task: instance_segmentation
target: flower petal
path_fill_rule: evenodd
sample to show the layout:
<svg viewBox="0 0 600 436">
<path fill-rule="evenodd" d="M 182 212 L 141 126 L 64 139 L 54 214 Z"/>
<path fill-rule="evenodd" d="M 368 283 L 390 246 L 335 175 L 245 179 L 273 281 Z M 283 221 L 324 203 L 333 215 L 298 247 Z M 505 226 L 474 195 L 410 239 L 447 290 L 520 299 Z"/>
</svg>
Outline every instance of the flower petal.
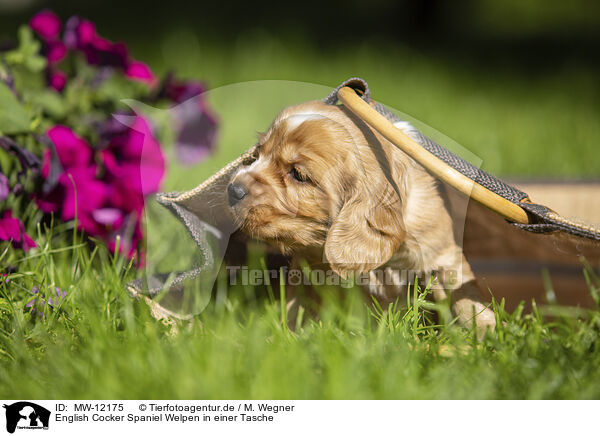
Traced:
<svg viewBox="0 0 600 436">
<path fill-rule="evenodd" d="M 96 180 L 96 168 L 93 166 L 88 168 L 79 168 L 73 169 L 59 177 L 59 181 L 65 191 L 64 202 L 62 206 L 62 219 L 66 221 L 75 218 L 76 211 L 79 221 L 86 220 L 93 211 L 101 207 L 106 198 L 106 186 L 102 181 Z"/>
<path fill-rule="evenodd" d="M 64 88 L 66 84 L 66 80 L 67 78 L 65 73 L 59 70 L 54 71 L 49 71 L 48 76 L 49 76 L 48 81 L 49 85 L 58 92 L 61 92 Z"/>
<path fill-rule="evenodd" d="M 49 10 L 45 10 L 36 14 L 30 21 L 30 26 L 43 40 L 47 41 L 59 38 L 61 26 L 60 20 L 56 14 Z"/>
<path fill-rule="evenodd" d="M 59 62 L 66 57 L 67 51 L 66 45 L 60 40 L 55 40 L 57 41 L 52 41 L 48 43 L 46 50 L 46 58 L 50 64 L 54 64 Z"/>
<path fill-rule="evenodd" d="M 3 213 L 1 220 L 0 221 L 0 239 L 7 241 L 10 240 L 17 241 L 21 241 L 21 232 L 20 221 L 12 216 L 12 212 L 8 210 Z"/>
<path fill-rule="evenodd" d="M 86 44 L 92 44 L 96 38 L 96 30 L 95 26 L 91 21 L 87 20 L 79 20 L 76 27 L 76 34 L 77 40 L 76 42 L 79 47 L 81 47 Z"/>
<path fill-rule="evenodd" d="M 108 226 L 115 227 L 119 227 L 119 221 L 123 219 L 123 213 L 120 209 L 114 208 L 103 208 L 92 211 L 92 215 L 95 221 L 101 224 Z"/>
<path fill-rule="evenodd" d="M 179 81 L 174 78 L 172 74 L 165 79 L 163 87 L 162 94 L 168 99 L 175 103 L 182 103 L 204 92 L 204 85 L 200 82 L 191 80 L 189 81 Z"/>
<path fill-rule="evenodd" d="M 173 109 L 173 118 L 179 123 L 176 141 L 176 151 L 179 161 L 187 165 L 192 165 L 197 163 L 207 157 L 213 149 L 216 141 L 217 125 L 217 120 L 206 109 L 204 103 L 199 96 L 197 96 L 179 105 Z"/>
<path fill-rule="evenodd" d="M 26 234 L 23 223 L 18 219 L 13 217 L 11 210 L 5 211 L 0 219 L 0 240 L 11 241 L 14 248 L 21 248 L 26 251 L 31 248 L 36 247 L 36 243 Z"/>
<path fill-rule="evenodd" d="M 84 168 L 89 165 L 92 157 L 92 151 L 88 144 L 82 139 L 77 136 L 72 130 L 65 126 L 57 125 L 48 130 L 47 134 L 54 144 L 60 161 L 63 167 L 67 171 L 72 168 Z"/>
<path fill-rule="evenodd" d="M 151 70 L 145 63 L 138 61 L 131 61 L 128 65 L 125 71 L 125 75 L 130 78 L 138 81 L 146 83 L 150 85 L 156 83 L 156 78 Z"/>
<path fill-rule="evenodd" d="M 114 136 L 109 145 L 109 149 L 103 152 L 103 161 L 108 172 L 115 178 L 126 184 L 135 191 L 139 192 L 144 195 L 157 192 L 165 171 L 165 160 L 158 141 L 154 138 L 149 124 L 143 117 L 137 116 L 130 127 L 125 129 L 124 133 Z"/>
</svg>

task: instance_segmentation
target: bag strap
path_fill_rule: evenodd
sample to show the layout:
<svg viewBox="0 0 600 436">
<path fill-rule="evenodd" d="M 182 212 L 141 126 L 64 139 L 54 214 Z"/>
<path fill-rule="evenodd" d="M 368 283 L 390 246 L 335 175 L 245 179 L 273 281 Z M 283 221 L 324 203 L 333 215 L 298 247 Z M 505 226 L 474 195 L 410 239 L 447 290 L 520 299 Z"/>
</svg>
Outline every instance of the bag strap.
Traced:
<svg viewBox="0 0 600 436">
<path fill-rule="evenodd" d="M 371 103 L 370 92 L 367 81 L 357 77 L 353 77 L 348 79 L 343 82 L 330 92 L 330 94 L 322 100 L 325 104 L 334 105 L 338 102 L 338 94 L 340 90 L 345 87 L 349 87 L 357 94 L 367 103 Z"/>
<path fill-rule="evenodd" d="M 401 132 L 393 124 L 401 120 L 382 104 L 371 100 L 368 84 L 361 78 L 351 78 L 339 85 L 323 101 L 328 104 L 335 104 L 339 100 L 361 119 L 405 152 L 432 173 L 467 195 L 471 194 L 465 189 L 461 189 L 459 177 L 446 177 L 450 168 L 472 182 L 472 197 L 487 207 L 502 215 L 512 224 L 524 230 L 536 233 L 544 233 L 560 231 L 591 240 L 600 241 L 600 229 L 593 226 L 575 222 L 564 218 L 546 206 L 531 202 L 527 194 L 473 165 L 435 142 L 420 132 L 417 133 L 416 141 Z M 375 115 L 383 116 L 384 120 Z M 421 153 L 424 149 L 428 153 Z"/>
</svg>

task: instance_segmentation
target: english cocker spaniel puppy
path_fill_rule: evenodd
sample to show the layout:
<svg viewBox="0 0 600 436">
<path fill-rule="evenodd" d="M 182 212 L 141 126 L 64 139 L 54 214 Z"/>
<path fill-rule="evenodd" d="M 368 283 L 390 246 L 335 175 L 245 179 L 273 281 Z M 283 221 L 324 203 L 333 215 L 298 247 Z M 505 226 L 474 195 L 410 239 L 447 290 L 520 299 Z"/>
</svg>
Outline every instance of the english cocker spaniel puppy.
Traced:
<svg viewBox="0 0 600 436">
<path fill-rule="evenodd" d="M 274 245 L 294 259 L 304 258 L 313 269 L 322 269 L 346 278 L 350 274 L 363 277 L 359 284 L 382 303 L 389 303 L 406 293 L 408 283 L 415 274 L 422 278 L 433 277 L 432 289 L 435 300 L 450 298 L 453 313 L 465 327 L 475 321 L 480 334 L 495 327 L 495 315 L 485 304 L 470 267 L 454 237 L 452 220 L 437 182 L 428 172 L 344 107 L 314 101 L 285 109 L 276 118 L 266 133 L 260 135 L 257 160 L 239 169 L 226 188 L 232 216 L 244 233 Z M 396 124 L 409 136 L 415 132 L 408 123 L 401 122 Z"/>
</svg>

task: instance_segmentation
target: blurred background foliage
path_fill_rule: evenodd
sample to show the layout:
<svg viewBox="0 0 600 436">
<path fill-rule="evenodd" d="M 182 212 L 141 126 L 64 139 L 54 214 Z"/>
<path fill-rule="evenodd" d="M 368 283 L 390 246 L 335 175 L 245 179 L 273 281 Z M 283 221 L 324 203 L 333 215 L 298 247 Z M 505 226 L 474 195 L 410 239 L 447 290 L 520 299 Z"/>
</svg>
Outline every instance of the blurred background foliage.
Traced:
<svg viewBox="0 0 600 436">
<path fill-rule="evenodd" d="M 0 0 L 0 44 L 9 45 L 18 27 L 40 9 L 48 7 L 64 18 L 76 13 L 93 21 L 101 33 L 112 40 L 127 42 L 135 57 L 148 63 L 159 74 L 173 69 L 181 76 L 205 80 L 208 89 L 249 80 L 279 79 L 303 81 L 331 87 L 356 74 L 368 80 L 375 98 L 435 128 L 482 158 L 484 168 L 502 176 L 585 178 L 600 176 L 600 122 L 600 2 L 588 0 L 549 2 L 541 0 L 485 0 L 345 1 L 321 2 L 312 0 L 296 3 L 259 1 L 250 3 L 169 1 L 165 2 L 66 1 Z M 217 147 L 247 146 L 220 143 Z"/>
</svg>

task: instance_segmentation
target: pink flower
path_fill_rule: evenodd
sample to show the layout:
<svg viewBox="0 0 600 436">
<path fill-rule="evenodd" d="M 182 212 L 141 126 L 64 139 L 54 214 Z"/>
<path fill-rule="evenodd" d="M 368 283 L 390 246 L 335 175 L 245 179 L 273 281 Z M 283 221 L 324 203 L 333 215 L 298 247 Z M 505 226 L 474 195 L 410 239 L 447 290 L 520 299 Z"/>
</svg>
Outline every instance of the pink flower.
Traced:
<svg viewBox="0 0 600 436">
<path fill-rule="evenodd" d="M 97 169 L 95 165 L 85 168 L 73 168 L 62 174 L 59 178 L 59 183 L 63 190 L 63 194 L 61 210 L 61 217 L 64 221 L 68 221 L 77 218 L 79 227 L 91 235 L 103 236 L 105 230 L 103 224 L 96 221 L 93 214 L 98 209 L 106 202 L 108 192 L 106 184 L 96 178 Z"/>
<path fill-rule="evenodd" d="M 21 248 L 25 251 L 27 251 L 31 248 L 36 247 L 36 244 L 33 240 L 26 232 L 23 223 L 18 219 L 13 217 L 11 210 L 6 210 L 0 219 L 0 240 L 7 241 L 11 241 L 12 246 L 15 248 Z"/>
<path fill-rule="evenodd" d="M 47 41 L 58 39 L 61 28 L 61 22 L 57 15 L 48 10 L 43 10 L 35 15 L 30 21 L 30 27 L 39 35 L 42 40 Z"/>
<path fill-rule="evenodd" d="M 48 62 L 47 77 L 48 85 L 60 93 L 65 88 L 67 77 L 65 73 L 60 70 L 55 66 L 67 56 L 67 47 L 60 38 L 61 24 L 59 18 L 51 11 L 45 10 L 35 15 L 30 22 L 30 27 L 40 36 L 43 45 L 42 52 L 46 57 Z"/>
<path fill-rule="evenodd" d="M 145 63 L 130 58 L 126 45 L 122 43 L 115 43 L 97 34 L 95 25 L 90 21 L 74 16 L 67 21 L 62 41 L 60 37 L 61 27 L 60 19 L 53 12 L 46 10 L 35 15 L 30 22 L 30 26 L 39 36 L 43 43 L 42 51 L 48 60 L 49 68 L 48 78 L 50 86 L 60 92 L 66 84 L 66 75 L 56 69 L 55 65 L 65 58 L 69 50 L 82 52 L 89 64 L 104 67 L 115 67 L 123 71 L 126 77 L 152 86 L 156 85 L 157 80 L 152 71 Z"/>
<path fill-rule="evenodd" d="M 59 70 L 53 71 L 48 71 L 48 82 L 50 86 L 57 91 L 60 92 L 63 90 L 66 84 L 67 77 L 65 73 Z"/>
<path fill-rule="evenodd" d="M 146 83 L 152 85 L 156 83 L 156 79 L 150 68 L 144 63 L 139 61 L 131 61 L 127 67 L 125 71 L 125 75 L 131 79 Z"/>
<path fill-rule="evenodd" d="M 60 212 L 62 220 L 78 219 L 78 227 L 90 235 L 100 237 L 107 241 L 111 250 L 116 249 L 115 240 L 118 235 L 121 239 L 120 250 L 131 257 L 136 253 L 142 239 L 141 221 L 145 196 L 158 190 L 164 173 L 165 162 L 158 142 L 152 134 L 149 123 L 143 117 L 132 117 L 131 125 L 127 126 L 113 121 L 106 125 L 100 135 L 106 142 L 106 146 L 99 154 L 99 159 L 94 159 L 94 150 L 68 127 L 56 125 L 47 132 L 54 148 L 45 151 L 42 169 L 42 176 L 49 187 L 36 200 L 39 208 L 46 212 Z M 96 162 L 102 163 L 101 169 Z"/>
<path fill-rule="evenodd" d="M 61 212 L 61 217 L 65 222 L 77 218 L 79 227 L 92 235 L 100 235 L 104 232 L 103 224 L 96 221 L 93 215 L 94 211 L 102 206 L 106 200 L 107 192 L 107 186 L 101 181 L 97 179 L 98 168 L 93 161 L 93 151 L 85 141 L 77 136 L 69 127 L 59 125 L 52 128 L 47 132 L 59 160 L 53 164 L 61 166 L 53 171 L 60 173 L 52 190 L 38 199 L 38 207 L 45 212 Z M 45 151 L 42 169 L 42 175 L 45 179 L 49 178 L 52 162 L 50 149 Z"/>
<path fill-rule="evenodd" d="M 176 80 L 172 74 L 169 74 L 165 80 L 161 93 L 166 98 L 177 104 L 182 103 L 204 92 L 204 88 L 203 84 L 197 81 L 190 80 L 188 81 Z"/>
<path fill-rule="evenodd" d="M 157 81 L 150 68 L 145 64 L 130 58 L 127 48 L 123 43 L 114 43 L 109 40 L 98 35 L 94 24 L 88 20 L 74 16 L 69 19 L 66 25 L 64 37 L 65 44 L 69 49 L 81 51 L 85 56 L 88 63 L 92 65 L 117 67 L 123 70 L 126 76 L 132 79 L 153 85 Z"/>
<path fill-rule="evenodd" d="M 67 49 L 64 43 L 60 40 L 53 41 L 49 41 L 46 46 L 46 51 L 45 49 L 47 59 L 49 64 L 55 64 L 59 62 L 66 57 L 67 53 Z"/>
<path fill-rule="evenodd" d="M 90 20 L 82 20 L 77 17 L 72 17 L 67 23 L 66 27 L 67 27 L 65 34 L 65 39 L 72 48 L 82 48 L 89 44 L 93 44 L 97 36 L 95 26 Z M 72 36 L 69 32 L 71 31 L 75 32 Z"/>
<path fill-rule="evenodd" d="M 77 136 L 70 128 L 62 125 L 57 125 L 48 130 L 47 135 L 54 144 L 59 159 L 64 169 L 69 170 L 73 168 L 85 168 L 89 166 L 92 156 L 92 150 L 88 144 L 82 139 Z M 44 166 L 47 164 L 45 160 Z"/>
<path fill-rule="evenodd" d="M 216 142 L 217 125 L 217 121 L 207 106 L 205 101 L 198 95 L 180 104 L 172 109 L 173 120 L 177 134 L 175 142 L 176 153 L 179 161 L 186 165 L 193 165 L 205 159 L 212 151 Z"/>
<path fill-rule="evenodd" d="M 175 147 L 178 160 L 187 165 L 193 165 L 207 157 L 212 151 L 216 142 L 216 138 L 218 122 L 202 95 L 204 88 L 200 82 L 194 81 L 176 81 L 171 74 L 164 82 L 160 95 L 178 104 L 171 109 L 176 134 Z"/>
<path fill-rule="evenodd" d="M 123 126 L 112 133 L 108 146 L 102 153 L 102 159 L 111 187 L 111 198 L 116 207 L 141 214 L 144 203 L 144 197 L 149 194 L 157 192 L 165 171 L 165 161 L 159 144 L 152 134 L 149 123 L 142 117 L 136 116 L 130 126 Z"/>
</svg>

